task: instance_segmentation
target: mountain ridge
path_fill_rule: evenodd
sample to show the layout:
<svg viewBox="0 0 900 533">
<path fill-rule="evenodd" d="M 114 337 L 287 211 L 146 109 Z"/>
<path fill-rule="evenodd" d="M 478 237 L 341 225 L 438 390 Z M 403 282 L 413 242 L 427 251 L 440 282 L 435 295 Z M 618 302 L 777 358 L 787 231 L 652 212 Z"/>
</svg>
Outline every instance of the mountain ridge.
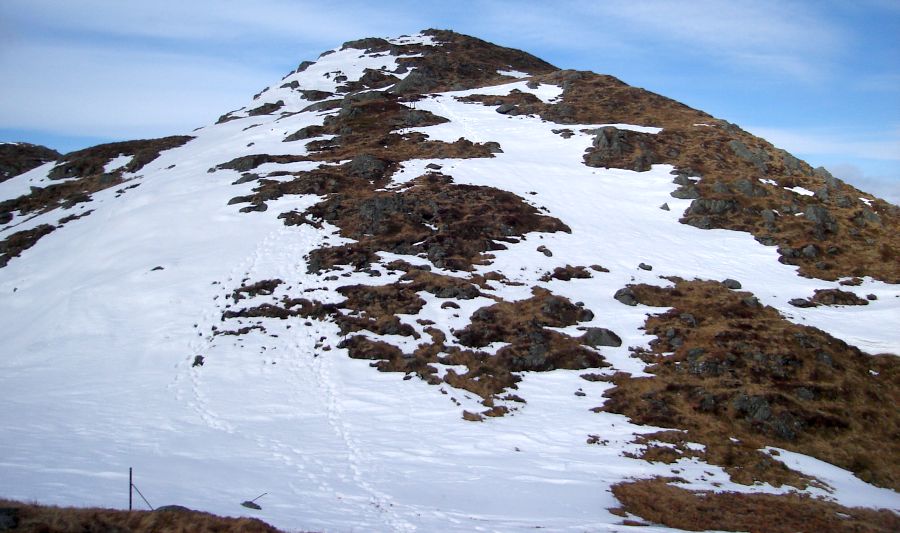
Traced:
<svg viewBox="0 0 900 533">
<path fill-rule="evenodd" d="M 627 481 L 603 469 L 631 460 L 659 476 L 678 474 L 687 487 L 752 492 L 753 483 L 764 483 L 767 491 L 798 490 L 835 499 L 845 505 L 865 505 L 801 457 L 817 457 L 854 474 L 839 484 L 872 483 L 891 493 L 859 489 L 882 507 L 896 496 L 896 357 L 899 341 L 888 329 L 897 315 L 897 208 L 854 188 L 723 120 L 604 75 L 558 69 L 532 56 L 448 31 L 428 30 L 414 37 L 354 40 L 305 63 L 240 109 L 187 136 L 108 144 L 68 154 L 1 183 L 2 288 L 12 295 L 2 313 L 47 324 L 72 318 L 61 311 L 39 320 L 30 299 L 47 299 L 100 320 L 50 334 L 89 365 L 95 351 L 136 350 L 108 324 L 122 323 L 138 332 L 138 346 L 158 346 L 175 371 L 162 371 L 149 352 L 135 359 L 173 395 L 155 400 L 160 417 L 185 404 L 193 415 L 178 415 L 179 424 L 254 454 L 264 449 L 300 472 L 318 472 L 319 491 L 290 489 L 326 506 L 346 490 L 378 503 L 358 519 L 376 529 L 410 529 L 417 522 L 410 510 L 384 511 L 402 491 L 381 478 L 363 479 L 392 466 L 370 443 L 412 438 L 410 433 L 379 435 L 344 404 L 397 423 L 396 417 L 371 405 L 367 394 L 399 409 L 410 409 L 403 398 L 355 388 L 329 372 L 384 387 L 402 387 L 466 443 L 485 430 L 501 442 L 510 424 L 531 436 L 551 405 L 569 414 L 556 424 L 564 450 L 611 488 Z M 338 479 L 324 475 L 339 459 L 316 463 L 276 436 L 276 419 L 300 417 L 282 412 L 268 395 L 276 391 L 329 422 L 312 434 L 343 450 L 351 468 Z M 532 521 L 575 527 L 618 519 L 579 510 L 580 521 L 510 505 Z M 17 347 L 31 346 L 48 332 L 23 327 L 5 332 Z M 233 441 L 253 425 L 270 419 L 256 449 Z M 352 522 L 304 504 L 298 508 L 329 528 Z M 46 374 L 26 355 L 9 356 L 34 381 Z M 237 406 L 226 392 L 244 379 L 257 384 Z M 523 464 L 501 453 L 510 484 L 524 475 Z M 524 528 L 513 512 L 496 524 Z M 410 421 L 431 428 L 430 419 L 407 411 Z M 174 318 L 158 302 L 178 302 Z M 164 438 L 137 422 L 129 422 L 146 434 Z M 26 442 L 40 434 L 19 430 Z"/>
</svg>

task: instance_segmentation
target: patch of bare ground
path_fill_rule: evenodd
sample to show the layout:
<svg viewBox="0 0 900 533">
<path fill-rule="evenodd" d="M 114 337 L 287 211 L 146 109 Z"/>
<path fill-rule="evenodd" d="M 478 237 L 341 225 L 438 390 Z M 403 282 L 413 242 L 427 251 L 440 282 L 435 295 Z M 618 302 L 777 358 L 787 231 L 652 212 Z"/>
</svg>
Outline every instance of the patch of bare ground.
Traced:
<svg viewBox="0 0 900 533">
<path fill-rule="evenodd" d="M 127 511 L 98 508 L 81 508 L 48 506 L 4 500 L 0 500 L 0 514 L 11 526 L 7 531 L 19 533 L 68 533 L 101 532 L 136 533 L 153 532 L 192 533 L 279 533 L 277 529 L 257 519 L 251 518 L 226 518 L 203 512 L 180 508 L 152 511 Z"/>
<path fill-rule="evenodd" d="M 588 269 L 582 266 L 575 266 L 567 265 L 564 267 L 557 267 L 551 272 L 546 272 L 540 279 L 540 281 L 547 282 L 552 280 L 569 281 L 572 279 L 582 279 L 591 278 L 592 276 Z M 609 272 L 601 267 L 597 267 L 595 271 L 602 272 Z"/>
<path fill-rule="evenodd" d="M 267 280 L 263 280 L 249 284 L 244 283 L 232 292 L 231 297 L 235 303 L 243 299 L 255 297 L 261 295 L 272 295 L 277 287 L 284 282 L 279 279 L 271 279 Z"/>
<path fill-rule="evenodd" d="M 626 415 L 637 423 L 685 430 L 684 439 L 707 446 L 707 459 L 724 467 L 736 482 L 747 483 L 757 480 L 780 483 L 778 473 L 760 463 L 756 450 L 770 445 L 809 455 L 851 471 L 865 481 L 895 490 L 900 489 L 900 471 L 896 458 L 900 456 L 900 417 L 895 407 L 900 399 L 900 376 L 897 357 L 892 355 L 870 356 L 816 328 L 790 323 L 771 307 L 764 307 L 750 293 L 731 291 L 718 282 L 674 279 L 675 287 L 663 288 L 640 284 L 628 287 L 639 303 L 672 309 L 649 317 L 644 325 L 648 334 L 655 335 L 650 351 L 639 352 L 654 377 L 634 378 L 622 373 L 613 377 L 614 388 L 607 392 L 608 402 L 600 409 Z"/>
<path fill-rule="evenodd" d="M 673 528 L 695 531 L 709 530 L 744 531 L 755 533 L 795 533 L 800 532 L 817 533 L 821 532 L 886 533 L 900 530 L 900 517 L 891 511 L 847 507 L 795 493 L 780 495 L 725 492 L 691 491 L 671 485 L 669 480 L 659 478 L 619 483 L 612 487 L 613 494 L 623 506 L 613 511 L 617 513 L 630 513 L 650 522 Z"/>
<path fill-rule="evenodd" d="M 124 167 L 123 172 L 133 173 L 137 172 L 157 158 L 161 152 L 181 146 L 194 138 L 190 136 L 173 136 L 162 138 L 111 143 L 99 145 L 66 154 L 60 163 L 49 174 L 50 179 L 81 178 L 98 174 L 102 174 L 104 165 L 114 158 L 120 155 L 132 155 L 133 159 Z"/>
<path fill-rule="evenodd" d="M 26 143 L 1 143 L 0 148 L 0 184 L 4 181 L 48 162 L 57 160 L 62 156 L 58 152 L 43 146 Z"/>
<path fill-rule="evenodd" d="M 9 235 L 4 240 L 0 241 L 0 268 L 5 267 L 13 257 L 17 257 L 25 250 L 35 245 L 39 239 L 55 230 L 54 226 L 47 224 L 43 224 L 31 229 L 17 232 Z"/>
<path fill-rule="evenodd" d="M 301 215 L 287 216 L 291 220 L 326 221 L 340 228 L 341 235 L 357 242 L 339 247 L 315 250 L 310 255 L 308 266 L 310 273 L 342 264 L 352 264 L 358 268 L 365 267 L 379 250 L 408 255 L 425 255 L 435 266 L 456 270 L 470 270 L 473 264 L 484 264 L 489 257 L 483 253 L 506 248 L 501 242 L 517 242 L 528 232 L 571 231 L 567 226 L 555 218 L 543 215 L 515 194 L 490 187 L 454 184 L 449 176 L 433 173 L 415 179 L 400 191 L 378 191 L 361 188 L 331 195 L 325 200 L 311 207 Z"/>
</svg>

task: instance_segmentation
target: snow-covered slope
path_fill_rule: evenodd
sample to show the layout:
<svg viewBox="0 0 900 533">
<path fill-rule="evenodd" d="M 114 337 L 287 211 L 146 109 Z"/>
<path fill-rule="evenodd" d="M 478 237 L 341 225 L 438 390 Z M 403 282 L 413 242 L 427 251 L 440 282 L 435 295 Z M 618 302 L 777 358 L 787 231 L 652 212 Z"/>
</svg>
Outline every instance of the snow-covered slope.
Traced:
<svg viewBox="0 0 900 533">
<path fill-rule="evenodd" d="M 615 296 L 626 285 L 674 286 L 676 279 L 732 280 L 795 324 L 816 327 L 868 354 L 900 353 L 900 289 L 866 275 L 849 287 L 834 280 L 805 277 L 749 233 L 679 223 L 696 198 L 673 198 L 673 164 L 655 163 L 646 171 L 588 166 L 583 159 L 605 127 L 652 137 L 663 135 L 667 124 L 624 124 L 617 120 L 555 123 L 533 113 L 510 113 L 489 98 L 513 98 L 547 106 L 563 103 L 565 83 L 552 83 L 552 70 L 526 58 L 482 71 L 468 87 L 463 79 L 433 80 L 421 99 L 398 86 L 435 67 L 417 61 L 442 42 L 433 34 L 338 48 L 260 94 L 252 103 L 137 166 L 131 149 L 102 157 L 96 173 L 116 186 L 93 186 L 88 200 L 16 209 L 0 230 L 7 251 L 11 235 L 52 228 L 0 267 L 0 496 L 57 504 L 123 506 L 127 503 L 127 471 L 134 466 L 136 484 L 154 506 L 173 503 L 226 515 L 251 514 L 290 531 L 514 531 L 530 529 L 616 531 L 623 527 L 610 486 L 631 479 L 678 475 L 684 488 L 782 494 L 793 487 L 736 483 L 724 468 L 687 455 L 670 464 L 642 460 L 635 435 L 660 431 L 612 412 L 597 412 L 616 372 L 652 376 L 633 348 L 651 349 L 647 317 L 666 308 L 622 304 Z M 512 337 L 474 345 L 461 334 L 483 307 L 529 301 L 536 294 L 587 313 L 537 330 L 550 343 L 549 355 L 525 350 L 542 362 L 510 369 L 515 380 L 501 394 L 477 393 L 478 376 L 461 385 L 463 352 L 475 350 L 485 369 L 521 346 Z M 437 211 L 431 222 L 397 222 L 411 207 L 379 200 L 391 195 L 429 200 L 429 186 L 453 195 L 463 186 L 468 198 L 487 199 L 487 213 L 458 205 L 463 217 L 487 216 L 499 189 L 517 197 L 501 234 L 477 235 L 479 255 L 446 252 L 458 262 L 445 261 L 432 243 L 449 235 L 455 215 Z M 848 506 L 900 509 L 897 492 L 863 482 L 850 472 L 791 450 L 790 443 L 778 446 L 788 467 L 822 481 L 803 490 Z M 349 304 L 347 287 L 358 285 L 404 290 L 417 264 L 435 277 L 414 294 L 422 301 L 390 308 L 392 300 Z M 578 347 L 605 364 L 552 363 L 556 344 L 581 339 L 587 328 L 606 328 L 622 339 L 618 346 Z M 0 183 L 0 200 L 13 201 L 35 188 L 82 178 L 51 175 L 55 165 L 47 164 Z M 867 299 L 867 305 L 798 307 L 788 302 L 823 289 L 849 289 Z M 318 255 L 360 241 L 374 254 L 367 261 L 332 261 L 319 270 L 309 267 Z M 398 357 L 350 353 L 355 338 L 399 348 Z M 423 239 L 374 249 L 390 228 L 421 232 Z M 431 347 L 431 371 L 401 370 L 414 352 Z M 593 266 L 571 279 L 549 276 L 556 268 Z M 476 287 L 477 294 L 431 290 L 453 282 Z M 265 492 L 259 512 L 239 504 Z M 355 175 L 352 187 L 336 185 L 334 175 Z M 352 174 L 371 162 L 363 153 L 384 164 Z M 284 141 L 302 130 L 310 141 Z M 399 123 L 383 122 L 405 112 Z"/>
</svg>

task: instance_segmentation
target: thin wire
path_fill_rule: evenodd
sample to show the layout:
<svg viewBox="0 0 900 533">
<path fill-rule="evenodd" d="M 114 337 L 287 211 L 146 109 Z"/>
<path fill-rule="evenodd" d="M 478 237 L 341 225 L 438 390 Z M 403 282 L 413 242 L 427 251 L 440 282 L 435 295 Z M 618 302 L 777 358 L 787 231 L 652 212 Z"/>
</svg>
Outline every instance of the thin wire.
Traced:
<svg viewBox="0 0 900 533">
<path fill-rule="evenodd" d="M 141 497 L 146 504 L 147 504 L 151 511 L 155 510 L 153 507 L 147 500 L 135 484 L 132 483 L 132 486 L 137 492 Z"/>
</svg>

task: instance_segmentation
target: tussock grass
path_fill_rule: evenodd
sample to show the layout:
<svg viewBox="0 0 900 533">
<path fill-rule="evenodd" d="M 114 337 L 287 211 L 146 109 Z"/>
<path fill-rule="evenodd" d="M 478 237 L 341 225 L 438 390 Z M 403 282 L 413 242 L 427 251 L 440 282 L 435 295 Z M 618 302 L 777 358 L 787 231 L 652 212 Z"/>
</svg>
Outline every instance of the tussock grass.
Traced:
<svg viewBox="0 0 900 533">
<path fill-rule="evenodd" d="M 783 495 L 699 492 L 690 491 L 670 485 L 666 479 L 656 479 L 618 483 L 612 489 L 614 495 L 622 504 L 622 510 L 613 510 L 617 514 L 623 511 L 639 516 L 645 520 L 670 527 L 694 531 L 708 530 L 743 531 L 754 533 L 818 533 L 823 532 L 884 533 L 900 531 L 900 516 L 888 510 L 875 510 L 859 508 L 849 508 L 795 493 Z"/>
<path fill-rule="evenodd" d="M 176 533 L 280 533 L 277 529 L 257 519 L 251 518 L 228 518 L 197 511 L 127 511 L 98 508 L 81 508 L 48 506 L 0 499 L 0 509 L 12 509 L 18 523 L 11 531 L 18 533 L 104 533 L 108 532 L 127 533 L 159 532 Z"/>
</svg>

